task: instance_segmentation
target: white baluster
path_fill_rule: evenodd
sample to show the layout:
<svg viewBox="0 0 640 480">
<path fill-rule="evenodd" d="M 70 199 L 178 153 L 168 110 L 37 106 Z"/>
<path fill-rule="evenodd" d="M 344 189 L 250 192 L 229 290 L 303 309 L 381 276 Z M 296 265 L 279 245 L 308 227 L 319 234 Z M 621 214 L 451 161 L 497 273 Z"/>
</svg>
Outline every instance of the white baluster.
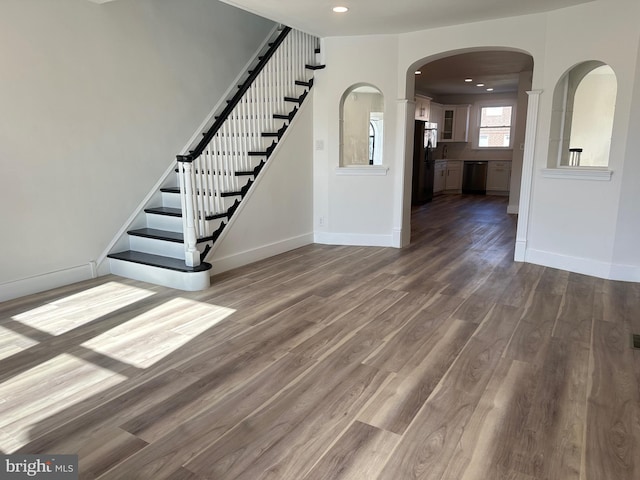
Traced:
<svg viewBox="0 0 640 480">
<path fill-rule="evenodd" d="M 183 219 L 184 242 L 185 248 L 185 262 L 187 266 L 194 267 L 200 265 L 200 254 L 196 247 L 197 243 L 197 237 L 194 219 L 192 173 L 192 165 L 188 162 L 180 162 L 179 173 L 179 178 L 181 194 L 181 200 L 184 214 Z"/>
<path fill-rule="evenodd" d="M 215 172 L 214 179 L 215 203 L 215 213 L 222 213 L 223 209 L 223 205 L 221 196 L 220 196 L 222 187 L 221 182 L 221 175 L 222 165 L 220 152 L 221 150 L 221 143 L 220 136 L 216 134 L 216 145 L 218 152 L 215 158 L 214 167 Z"/>
<path fill-rule="evenodd" d="M 206 178 L 207 182 L 207 207 L 206 216 L 210 215 L 215 212 L 215 190 L 213 182 L 215 177 L 215 173 L 214 169 L 213 158 L 214 139 L 208 144 L 206 151 L 206 164 L 207 174 Z M 207 235 L 211 234 L 210 233 L 207 228 Z"/>
<path fill-rule="evenodd" d="M 192 172 L 195 178 L 194 187 L 195 188 L 194 195 L 196 211 L 195 209 L 196 232 L 199 237 L 206 235 L 204 221 L 204 217 L 203 213 L 205 209 L 204 202 L 205 202 L 206 194 L 204 190 L 204 184 L 203 180 L 204 176 L 204 166 L 202 160 L 202 155 L 193 161 Z"/>
</svg>

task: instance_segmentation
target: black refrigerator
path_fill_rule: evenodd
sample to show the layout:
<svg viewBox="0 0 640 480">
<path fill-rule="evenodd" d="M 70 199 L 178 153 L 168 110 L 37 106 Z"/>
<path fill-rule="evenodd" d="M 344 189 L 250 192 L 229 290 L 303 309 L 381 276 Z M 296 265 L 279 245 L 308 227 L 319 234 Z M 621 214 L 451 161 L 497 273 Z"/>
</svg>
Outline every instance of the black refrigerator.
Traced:
<svg viewBox="0 0 640 480">
<path fill-rule="evenodd" d="M 413 160 L 412 191 L 412 204 L 417 205 L 423 204 L 431 201 L 433 197 L 434 173 L 435 162 L 434 155 L 434 150 L 436 146 L 437 136 L 437 124 L 416 120 L 415 122 Z"/>
</svg>

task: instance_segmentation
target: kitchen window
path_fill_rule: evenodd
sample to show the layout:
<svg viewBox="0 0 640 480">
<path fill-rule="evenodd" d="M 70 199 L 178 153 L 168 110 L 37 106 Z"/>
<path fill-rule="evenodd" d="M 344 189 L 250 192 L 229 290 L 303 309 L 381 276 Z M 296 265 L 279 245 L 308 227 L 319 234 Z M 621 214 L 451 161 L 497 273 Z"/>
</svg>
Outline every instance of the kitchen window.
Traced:
<svg viewBox="0 0 640 480">
<path fill-rule="evenodd" d="M 500 105 L 496 106 L 486 106 L 480 107 L 480 116 L 478 132 L 478 141 L 477 146 L 480 148 L 510 148 L 511 130 L 513 109 L 512 105 Z"/>
</svg>

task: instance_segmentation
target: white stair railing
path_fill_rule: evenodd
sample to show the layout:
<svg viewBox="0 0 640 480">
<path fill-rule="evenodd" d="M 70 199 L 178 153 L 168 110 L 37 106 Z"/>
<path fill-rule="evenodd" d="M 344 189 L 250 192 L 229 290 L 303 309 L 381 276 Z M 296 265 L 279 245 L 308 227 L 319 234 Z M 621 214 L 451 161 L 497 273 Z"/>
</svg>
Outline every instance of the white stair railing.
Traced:
<svg viewBox="0 0 640 480">
<path fill-rule="evenodd" d="M 239 90 L 194 150 L 187 155 L 178 155 L 178 174 L 181 198 L 186 265 L 191 266 L 200 265 L 200 255 L 196 247 L 198 239 L 214 239 L 215 232 L 209 231 L 210 219 L 227 213 L 230 206 L 229 198 L 246 193 L 241 189 L 250 187 L 243 181 L 251 172 L 257 172 L 280 138 L 274 135 L 290 121 L 298 106 L 294 101 L 303 99 L 307 92 L 296 85 L 296 81 L 309 83 L 313 73 L 307 67 L 314 64 L 318 38 L 284 27 Z M 278 119 L 274 115 L 288 116 Z"/>
</svg>

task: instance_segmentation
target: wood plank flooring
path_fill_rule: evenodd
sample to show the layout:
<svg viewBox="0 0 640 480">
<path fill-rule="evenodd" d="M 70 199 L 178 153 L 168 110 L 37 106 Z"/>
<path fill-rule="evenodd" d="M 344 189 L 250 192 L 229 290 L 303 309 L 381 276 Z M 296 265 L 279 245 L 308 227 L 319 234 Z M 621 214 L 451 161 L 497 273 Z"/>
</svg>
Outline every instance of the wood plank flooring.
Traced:
<svg viewBox="0 0 640 480">
<path fill-rule="evenodd" d="M 212 287 L 203 292 L 187 293 L 110 276 L 0 304 L 0 452 L 78 454 L 82 479 L 289 480 L 638 480 L 640 476 L 640 350 L 631 349 L 630 333 L 640 333 L 640 285 L 608 281 L 512 261 L 516 218 L 507 214 L 504 197 L 446 195 L 412 211 L 412 244 L 404 249 L 311 245 L 214 277 Z"/>
</svg>

